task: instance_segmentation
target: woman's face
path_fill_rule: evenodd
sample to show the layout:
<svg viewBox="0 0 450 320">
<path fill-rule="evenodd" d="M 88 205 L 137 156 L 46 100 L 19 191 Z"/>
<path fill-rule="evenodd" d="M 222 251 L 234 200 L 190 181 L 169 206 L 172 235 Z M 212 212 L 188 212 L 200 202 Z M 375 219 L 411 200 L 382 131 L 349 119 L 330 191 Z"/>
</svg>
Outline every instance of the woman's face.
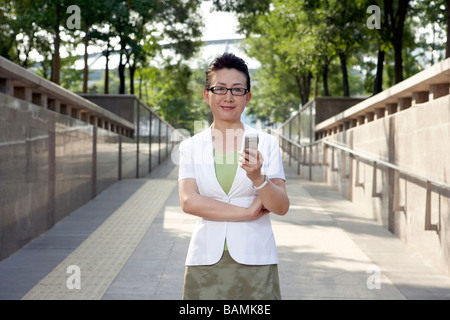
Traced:
<svg viewBox="0 0 450 320">
<path fill-rule="evenodd" d="M 251 93 L 249 92 L 243 96 L 232 95 L 229 89 L 225 95 L 214 94 L 211 91 L 204 89 L 203 94 L 205 101 L 210 107 L 213 113 L 215 121 L 222 121 L 235 123 L 240 122 L 241 115 L 245 107 L 249 102 L 251 98 Z M 222 69 L 214 72 L 211 77 L 210 85 L 211 87 L 218 86 L 229 88 L 247 88 L 246 78 L 244 73 L 234 68 L 232 69 Z"/>
</svg>

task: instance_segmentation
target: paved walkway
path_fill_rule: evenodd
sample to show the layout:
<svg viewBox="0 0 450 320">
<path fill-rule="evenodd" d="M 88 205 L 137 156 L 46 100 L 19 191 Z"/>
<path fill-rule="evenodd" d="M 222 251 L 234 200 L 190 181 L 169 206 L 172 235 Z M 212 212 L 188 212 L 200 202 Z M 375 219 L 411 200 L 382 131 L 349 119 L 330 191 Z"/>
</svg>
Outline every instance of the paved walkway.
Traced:
<svg viewBox="0 0 450 320">
<path fill-rule="evenodd" d="M 93 200 L 61 221 L 53 228 L 30 243 L 13 255 L 0 263 L 0 299 L 181 299 L 184 271 L 184 262 L 195 218 L 182 212 L 179 205 L 176 179 L 177 169 L 168 160 L 150 175 L 149 179 L 125 180 L 116 183 Z M 326 185 L 299 180 L 291 168 L 286 166 L 287 186 L 291 202 L 291 209 L 285 217 L 271 216 L 280 258 L 279 271 L 283 299 L 450 299 L 450 279 L 424 262 L 422 258 L 385 229 L 370 221 L 358 217 L 356 207 Z M 75 279 L 81 275 L 79 284 Z"/>
</svg>

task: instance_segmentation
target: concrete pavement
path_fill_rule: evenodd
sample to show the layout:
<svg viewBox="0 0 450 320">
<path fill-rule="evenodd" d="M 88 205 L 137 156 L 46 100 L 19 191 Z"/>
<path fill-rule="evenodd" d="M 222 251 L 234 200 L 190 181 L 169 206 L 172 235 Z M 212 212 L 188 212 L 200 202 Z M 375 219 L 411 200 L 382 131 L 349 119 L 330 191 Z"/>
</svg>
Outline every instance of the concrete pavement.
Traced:
<svg viewBox="0 0 450 320">
<path fill-rule="evenodd" d="M 181 299 L 184 272 L 184 262 L 195 218 L 182 212 L 179 204 L 176 183 L 177 169 L 170 161 L 166 161 L 146 179 L 120 181 L 7 259 L 0 263 L 0 299 Z M 326 185 L 299 180 L 291 168 L 285 165 L 291 208 L 287 215 L 282 217 L 272 215 L 272 223 L 277 243 L 280 261 L 279 265 L 282 299 L 450 299 L 450 278 L 443 275 L 384 228 L 369 220 L 358 218 L 358 208 Z M 155 211 L 154 216 L 144 221 L 134 217 L 126 217 L 124 206 L 139 203 L 133 210 L 146 212 Z M 80 262 L 87 264 L 80 266 L 81 289 L 69 289 L 75 273 L 67 272 L 68 263 L 75 265 Z M 107 235 L 113 249 L 111 254 L 101 254 L 110 250 L 82 250 L 88 245 L 97 248 L 107 242 Z M 149 192 L 161 201 L 148 206 Z M 76 257 L 80 260 L 68 261 L 68 257 Z M 115 252 L 125 253 L 114 257 Z"/>
</svg>

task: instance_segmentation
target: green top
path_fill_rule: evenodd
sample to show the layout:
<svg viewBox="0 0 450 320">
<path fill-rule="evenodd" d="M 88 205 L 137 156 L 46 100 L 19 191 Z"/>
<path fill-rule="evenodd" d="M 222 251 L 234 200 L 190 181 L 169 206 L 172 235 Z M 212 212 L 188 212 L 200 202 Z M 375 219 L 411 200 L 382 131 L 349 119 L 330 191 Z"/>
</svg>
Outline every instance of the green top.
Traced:
<svg viewBox="0 0 450 320">
<path fill-rule="evenodd" d="M 232 153 L 226 154 L 222 154 L 214 152 L 214 161 L 216 176 L 219 183 L 226 194 L 228 194 L 230 190 L 236 174 L 238 161 L 238 151 Z"/>
<path fill-rule="evenodd" d="M 219 183 L 226 194 L 228 194 L 230 190 L 234 180 L 237 169 L 238 159 L 238 152 L 236 151 L 232 153 L 224 154 L 216 153 L 214 150 L 214 158 L 215 172 Z M 225 239 L 224 250 L 228 250 L 227 245 Z"/>
</svg>

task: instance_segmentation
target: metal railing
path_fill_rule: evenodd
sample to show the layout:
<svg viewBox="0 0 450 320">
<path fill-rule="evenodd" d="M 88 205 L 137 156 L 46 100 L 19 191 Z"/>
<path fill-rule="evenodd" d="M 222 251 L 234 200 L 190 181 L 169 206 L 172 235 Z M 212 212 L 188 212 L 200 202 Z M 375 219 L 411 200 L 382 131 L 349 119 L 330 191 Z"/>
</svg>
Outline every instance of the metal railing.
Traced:
<svg viewBox="0 0 450 320">
<path fill-rule="evenodd" d="M 357 167 L 356 170 L 355 187 L 359 187 L 363 185 L 359 176 L 359 162 L 361 159 L 371 162 L 373 167 L 372 197 L 382 197 L 382 192 L 377 192 L 376 188 L 377 184 L 376 172 L 379 166 L 385 167 L 390 170 L 393 177 L 392 204 L 392 212 L 407 212 L 406 205 L 400 203 L 400 194 L 399 181 L 401 176 L 405 176 L 411 179 L 415 179 L 421 181 L 426 184 L 425 226 L 425 230 L 439 231 L 439 226 L 438 222 L 434 225 L 431 221 L 431 194 L 433 188 L 438 188 L 450 193 L 450 184 L 427 177 L 405 169 L 391 163 L 339 144 L 322 139 L 309 144 L 301 144 L 284 136 L 275 130 L 271 129 L 270 133 L 279 137 L 282 150 L 288 154 L 289 158 L 289 166 L 291 166 L 291 158 L 297 159 L 297 174 L 300 174 L 300 166 L 305 165 L 309 167 L 309 179 L 312 180 L 312 166 L 331 166 L 331 171 L 340 171 L 336 163 L 334 153 L 336 149 L 348 154 L 350 158 L 350 163 L 355 159 Z M 347 175 L 347 171 L 345 157 L 341 157 L 341 178 L 353 180 L 353 171 L 351 163 Z M 322 161 L 320 163 L 318 148 L 319 144 L 323 144 L 324 148 Z M 328 163 L 328 148 L 332 148 L 332 153 L 331 164 Z M 317 149 L 315 158 L 313 162 L 313 148 Z M 349 188 L 353 187 L 351 182 Z"/>
</svg>

